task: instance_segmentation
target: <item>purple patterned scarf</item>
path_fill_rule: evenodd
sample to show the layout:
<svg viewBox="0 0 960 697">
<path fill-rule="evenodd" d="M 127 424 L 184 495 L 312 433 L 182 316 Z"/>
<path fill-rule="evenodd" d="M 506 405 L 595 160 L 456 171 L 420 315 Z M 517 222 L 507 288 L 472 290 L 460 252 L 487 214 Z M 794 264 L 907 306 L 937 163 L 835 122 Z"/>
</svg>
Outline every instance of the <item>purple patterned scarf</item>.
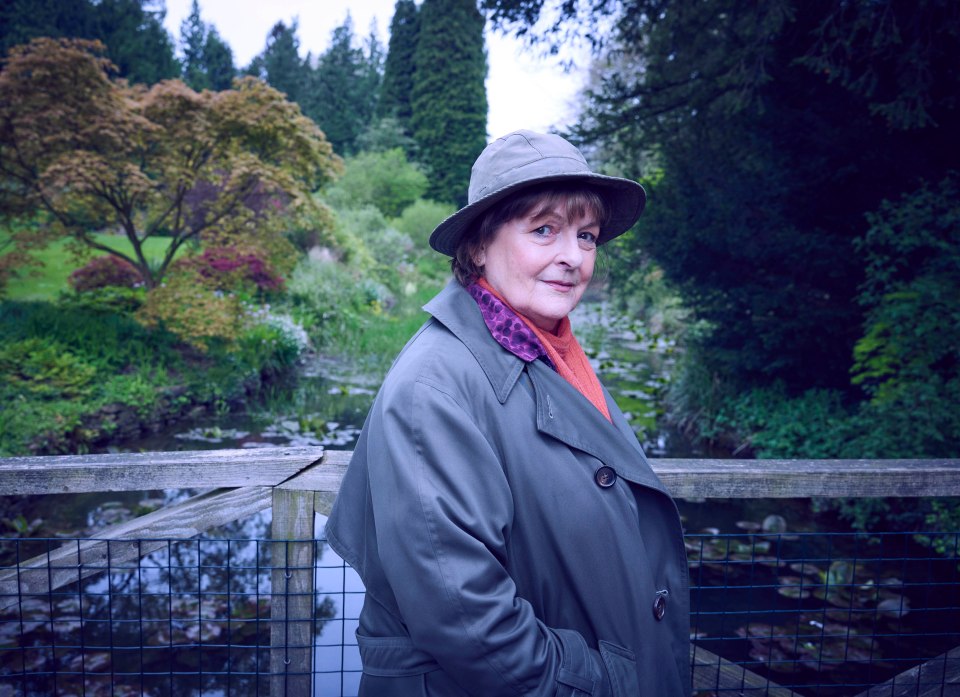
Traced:
<svg viewBox="0 0 960 697">
<path fill-rule="evenodd" d="M 477 303 L 485 323 L 494 339 L 508 351 L 525 361 L 530 362 L 542 357 L 552 367 L 552 363 L 548 357 L 547 352 L 535 334 L 517 314 L 491 293 L 476 282 L 467 287 L 467 290 Z"/>
</svg>

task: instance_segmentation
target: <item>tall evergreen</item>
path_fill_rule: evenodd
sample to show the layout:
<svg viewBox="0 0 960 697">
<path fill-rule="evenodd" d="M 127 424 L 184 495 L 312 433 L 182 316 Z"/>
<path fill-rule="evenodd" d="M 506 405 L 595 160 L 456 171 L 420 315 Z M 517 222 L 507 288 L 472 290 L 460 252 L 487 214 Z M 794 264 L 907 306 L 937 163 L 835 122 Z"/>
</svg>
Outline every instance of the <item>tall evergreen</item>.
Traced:
<svg viewBox="0 0 960 697">
<path fill-rule="evenodd" d="M 183 57 L 182 62 L 182 73 L 184 81 L 192 88 L 198 91 L 209 87 L 209 85 L 203 63 L 204 45 L 206 41 L 207 28 L 200 15 L 198 0 L 192 0 L 190 13 L 180 24 L 180 45 Z"/>
<path fill-rule="evenodd" d="M 288 26 L 282 22 L 277 22 L 271 30 L 267 38 L 267 44 L 263 52 L 254 59 L 247 72 L 259 77 L 276 89 L 284 93 L 290 101 L 301 103 L 305 96 L 309 67 L 299 56 L 298 22 L 295 20 Z"/>
<path fill-rule="evenodd" d="M 8 49 L 14 46 L 27 43 L 33 38 L 48 37 L 96 38 L 94 10 L 88 0 L 3 0 L 0 4 L 0 56 L 5 55 Z"/>
<path fill-rule="evenodd" d="M 180 66 L 175 57 L 173 40 L 163 25 L 165 6 L 161 0 L 101 0 L 93 5 L 97 23 L 97 38 L 101 39 L 108 47 L 108 57 L 117 65 L 121 75 L 133 83 L 153 84 L 161 80 L 180 76 Z"/>
<path fill-rule="evenodd" d="M 431 186 L 428 195 L 436 200 L 464 205 L 473 162 L 485 146 L 488 106 L 485 85 L 487 66 L 484 39 L 484 18 L 477 9 L 475 0 L 424 0 L 419 11 L 420 27 L 415 56 L 415 71 L 412 90 L 412 118 L 413 135 L 420 149 L 422 162 L 430 169 Z"/>
<path fill-rule="evenodd" d="M 343 24 L 333 30 L 329 47 L 319 58 L 311 77 L 309 92 L 300 103 L 305 112 L 318 123 L 337 153 L 344 155 L 353 154 L 357 149 L 357 139 L 371 123 L 376 107 L 383 67 L 383 49 L 373 27 L 364 48 L 356 46 L 352 20 L 348 14 Z"/>
<path fill-rule="evenodd" d="M 183 55 L 183 79 L 192 88 L 196 90 L 208 89 L 220 91 L 230 88 L 235 74 L 232 51 L 229 46 L 219 35 L 214 26 L 206 23 L 201 18 L 198 0 L 193 0 L 190 14 L 181 24 L 180 44 Z"/>
<path fill-rule="evenodd" d="M 394 117 L 408 136 L 412 133 L 410 122 L 412 113 L 411 100 L 415 68 L 414 57 L 419 29 L 418 11 L 414 0 L 397 0 L 393 17 L 390 27 L 390 36 L 377 114 L 381 118 Z"/>
<path fill-rule="evenodd" d="M 220 36 L 215 27 L 210 26 L 205 40 L 203 52 L 205 70 L 209 88 L 215 91 L 222 91 L 231 88 L 236 72 L 232 49 Z"/>
<path fill-rule="evenodd" d="M 163 79 L 179 76 L 180 67 L 174 55 L 173 42 L 162 23 L 165 12 L 163 3 L 156 0 L 4 0 L 0 5 L 0 57 L 12 46 L 25 43 L 36 37 L 100 39 L 107 47 L 107 55 L 117 66 L 120 76 L 127 78 L 130 82 L 152 84 Z"/>
</svg>

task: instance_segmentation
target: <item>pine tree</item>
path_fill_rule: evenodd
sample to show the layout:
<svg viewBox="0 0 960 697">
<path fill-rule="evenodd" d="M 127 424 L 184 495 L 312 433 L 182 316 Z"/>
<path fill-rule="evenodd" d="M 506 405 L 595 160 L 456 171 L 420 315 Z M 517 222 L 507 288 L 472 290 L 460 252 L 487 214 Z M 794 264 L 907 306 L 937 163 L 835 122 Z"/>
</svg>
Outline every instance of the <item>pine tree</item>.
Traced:
<svg viewBox="0 0 960 697">
<path fill-rule="evenodd" d="M 420 27 L 415 56 L 416 71 L 413 79 L 411 125 L 423 162 L 430 170 L 431 187 L 427 194 L 435 200 L 465 204 L 471 165 L 485 146 L 488 107 L 485 86 L 487 67 L 483 33 L 484 19 L 477 9 L 475 0 L 424 0 L 419 12 Z"/>
<path fill-rule="evenodd" d="M 204 49 L 207 33 L 207 27 L 201 18 L 198 0 L 193 0 L 190 13 L 180 24 L 180 44 L 183 55 L 182 66 L 182 75 L 184 80 L 192 89 L 199 91 L 210 87 L 204 64 Z"/>
<path fill-rule="evenodd" d="M 97 28 L 96 37 L 102 40 L 108 48 L 108 56 L 117 66 L 121 75 L 133 83 L 153 84 L 162 80 L 180 76 L 180 66 L 175 57 L 173 41 L 162 23 L 165 12 L 164 4 L 155 0 L 101 0 L 93 5 Z"/>
<path fill-rule="evenodd" d="M 98 39 L 106 45 L 108 55 L 121 76 L 133 83 L 153 84 L 160 80 L 180 76 L 180 67 L 175 57 L 172 39 L 163 26 L 164 5 L 156 0 L 16 0 L 4 0 L 0 5 L 0 58 L 13 46 L 28 43 L 31 39 L 39 37 Z"/>
<path fill-rule="evenodd" d="M 180 34 L 180 44 L 183 55 L 183 79 L 193 89 L 199 91 L 205 89 L 221 91 L 231 88 L 236 72 L 233 61 L 233 54 L 228 44 L 221 38 L 213 25 L 205 23 L 201 18 L 198 0 L 193 0 L 190 15 L 181 23 Z"/>
<path fill-rule="evenodd" d="M 21 44 L 26 44 L 33 38 L 44 36 L 55 38 L 65 37 L 88 38 L 97 38 L 95 33 L 93 8 L 87 0 L 4 0 L 0 5 L 0 56 L 5 56 L 9 48 Z"/>
<path fill-rule="evenodd" d="M 305 95 L 309 66 L 299 56 L 298 22 L 294 20 L 289 27 L 282 22 L 277 22 L 268 35 L 266 49 L 255 58 L 246 72 L 259 77 L 276 89 L 284 93 L 289 100 L 302 104 Z"/>
<path fill-rule="evenodd" d="M 413 0 L 397 0 L 393 17 L 390 27 L 390 36 L 377 114 L 380 118 L 395 117 L 406 134 L 410 135 L 412 131 L 410 124 L 412 111 L 411 98 L 415 68 L 414 57 L 419 29 L 419 24 L 417 8 Z"/>
<path fill-rule="evenodd" d="M 220 36 L 215 27 L 210 26 L 204 45 L 203 55 L 207 81 L 211 90 L 218 91 L 231 89 L 233 80 L 236 75 L 232 49 Z"/>
<path fill-rule="evenodd" d="M 352 20 L 349 13 L 343 24 L 333 31 L 329 47 L 319 58 L 312 75 L 309 93 L 300 104 L 306 113 L 318 123 L 337 153 L 344 155 L 353 154 L 357 148 L 357 139 L 370 124 L 374 116 L 382 73 L 383 51 L 373 27 L 366 43 L 366 50 L 356 47 Z"/>
</svg>

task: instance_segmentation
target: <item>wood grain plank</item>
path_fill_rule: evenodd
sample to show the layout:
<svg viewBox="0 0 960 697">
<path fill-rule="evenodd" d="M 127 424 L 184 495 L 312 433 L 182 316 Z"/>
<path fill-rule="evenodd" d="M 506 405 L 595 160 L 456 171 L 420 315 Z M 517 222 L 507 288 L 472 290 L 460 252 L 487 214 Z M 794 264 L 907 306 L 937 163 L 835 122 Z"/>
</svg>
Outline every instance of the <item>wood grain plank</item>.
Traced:
<svg viewBox="0 0 960 697">
<path fill-rule="evenodd" d="M 323 458 L 323 448 L 317 447 L 297 448 L 267 448 L 169 452 L 126 453 L 94 455 L 17 457 L 0 459 L 0 492 L 6 495 L 25 495 L 111 491 L 138 491 L 154 489 L 214 488 L 276 485 Z"/>
<path fill-rule="evenodd" d="M 275 488 L 272 496 L 271 555 L 271 694 L 298 697 L 309 697 L 311 693 L 311 680 L 314 598 L 315 519 L 312 492 L 289 490 Z"/>
</svg>

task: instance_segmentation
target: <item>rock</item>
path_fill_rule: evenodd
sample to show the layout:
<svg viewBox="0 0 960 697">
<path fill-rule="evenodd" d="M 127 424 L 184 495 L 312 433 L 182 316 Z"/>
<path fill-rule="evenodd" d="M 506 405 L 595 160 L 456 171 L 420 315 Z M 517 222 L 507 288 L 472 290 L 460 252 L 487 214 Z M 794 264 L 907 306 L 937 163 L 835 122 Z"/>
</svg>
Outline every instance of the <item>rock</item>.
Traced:
<svg viewBox="0 0 960 697">
<path fill-rule="evenodd" d="M 772 514 L 765 517 L 762 523 L 762 531 L 769 534 L 779 534 L 787 531 L 787 523 L 784 517 L 776 514 Z"/>
</svg>

